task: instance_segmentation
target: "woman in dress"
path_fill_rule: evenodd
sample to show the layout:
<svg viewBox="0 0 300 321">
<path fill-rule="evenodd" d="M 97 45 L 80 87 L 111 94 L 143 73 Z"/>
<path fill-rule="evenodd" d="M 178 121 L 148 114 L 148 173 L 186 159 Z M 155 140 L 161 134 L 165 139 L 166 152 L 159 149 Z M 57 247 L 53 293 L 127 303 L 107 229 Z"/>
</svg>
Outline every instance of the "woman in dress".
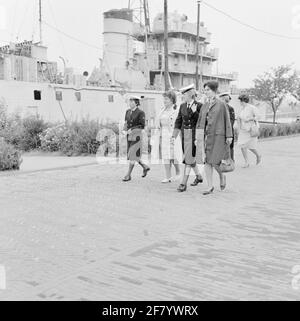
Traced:
<svg viewBox="0 0 300 321">
<path fill-rule="evenodd" d="M 142 177 L 145 178 L 150 170 L 150 168 L 143 163 L 141 159 L 142 153 L 142 132 L 145 127 L 145 112 L 139 109 L 140 103 L 140 98 L 135 96 L 131 96 L 128 100 L 130 109 L 126 111 L 125 120 L 125 124 L 124 129 L 127 133 L 128 158 L 129 162 L 129 167 L 128 172 L 123 181 L 127 182 L 131 181 L 131 174 L 136 162 L 143 168 L 143 173 Z"/>
<path fill-rule="evenodd" d="M 226 187 L 226 176 L 221 172 L 220 165 L 223 160 L 230 158 L 230 145 L 233 139 L 233 135 L 232 130 L 228 108 L 224 102 L 217 98 L 218 82 L 214 81 L 210 81 L 204 85 L 205 94 L 207 98 L 207 101 L 202 108 L 199 117 L 197 125 L 197 155 L 196 159 L 199 164 L 205 163 L 204 168 L 208 186 L 208 190 L 203 193 L 203 195 L 208 195 L 214 192 L 213 181 L 213 169 L 217 170 L 220 180 L 220 187 L 223 191 Z"/>
<path fill-rule="evenodd" d="M 241 105 L 241 110 L 237 119 L 238 131 L 239 133 L 237 146 L 241 148 L 245 163 L 242 168 L 247 168 L 250 166 L 248 156 L 248 149 L 256 156 L 256 164 L 258 165 L 261 161 L 262 158 L 260 154 L 257 150 L 258 141 L 258 137 L 252 137 L 250 131 L 252 126 L 255 124 L 258 126 L 259 113 L 257 108 L 249 103 L 250 100 L 248 94 L 242 94 L 239 98 Z"/>
<path fill-rule="evenodd" d="M 163 161 L 165 168 L 165 178 L 161 183 L 169 183 L 172 181 L 176 181 L 180 179 L 180 168 L 179 163 L 182 157 L 181 146 L 180 138 L 179 137 L 173 141 L 171 140 L 174 129 L 176 119 L 178 114 L 178 110 L 176 105 L 177 99 L 175 91 L 169 91 L 164 94 L 164 107 L 159 116 L 157 122 L 157 126 L 159 130 L 160 144 L 161 157 Z M 175 168 L 176 173 L 175 177 L 171 177 L 171 173 L 172 163 Z"/>
</svg>

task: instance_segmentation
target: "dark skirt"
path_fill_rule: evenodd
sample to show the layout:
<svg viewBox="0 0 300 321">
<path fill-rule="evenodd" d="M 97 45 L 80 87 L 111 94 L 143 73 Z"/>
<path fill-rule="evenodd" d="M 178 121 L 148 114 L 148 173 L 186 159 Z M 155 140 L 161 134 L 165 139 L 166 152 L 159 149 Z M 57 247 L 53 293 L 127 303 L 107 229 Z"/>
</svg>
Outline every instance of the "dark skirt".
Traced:
<svg viewBox="0 0 300 321">
<path fill-rule="evenodd" d="M 182 145 L 183 153 L 184 157 L 183 164 L 191 166 L 195 166 L 196 164 L 196 148 L 195 144 L 196 136 L 196 131 L 193 129 L 186 129 L 182 131 Z"/>
<path fill-rule="evenodd" d="M 139 162 L 141 160 L 142 148 L 142 141 L 139 136 L 135 141 L 133 141 L 128 139 L 128 136 L 127 139 L 127 150 L 128 160 L 131 161 L 135 161 Z"/>
</svg>

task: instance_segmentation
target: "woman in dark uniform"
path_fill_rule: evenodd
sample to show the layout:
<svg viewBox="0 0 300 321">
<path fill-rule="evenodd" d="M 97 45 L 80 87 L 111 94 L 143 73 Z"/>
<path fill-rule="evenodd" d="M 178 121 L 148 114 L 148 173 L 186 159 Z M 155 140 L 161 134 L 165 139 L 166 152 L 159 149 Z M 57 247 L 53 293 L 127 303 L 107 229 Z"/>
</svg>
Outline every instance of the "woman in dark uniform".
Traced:
<svg viewBox="0 0 300 321">
<path fill-rule="evenodd" d="M 143 173 L 142 177 L 146 177 L 151 168 L 147 167 L 141 160 L 142 152 L 142 132 L 145 127 L 145 113 L 137 107 L 141 106 L 140 105 L 140 98 L 132 95 L 129 99 L 129 105 L 130 109 L 126 111 L 125 120 L 125 131 L 127 131 L 128 161 L 129 159 L 129 169 L 127 174 L 123 180 L 125 182 L 131 181 L 131 174 L 136 162 L 137 162 L 141 165 L 143 169 Z"/>
<path fill-rule="evenodd" d="M 230 145 L 233 139 L 233 135 L 232 130 L 228 108 L 224 102 L 217 98 L 217 93 L 219 84 L 215 81 L 207 82 L 204 87 L 207 101 L 203 106 L 200 113 L 197 128 L 197 163 L 205 163 L 205 172 L 208 185 L 208 190 L 203 193 L 203 195 L 208 195 L 214 192 L 213 181 L 213 168 L 218 172 L 220 179 L 220 187 L 223 191 L 226 187 L 226 178 L 220 169 L 221 161 L 230 158 Z"/>
<path fill-rule="evenodd" d="M 189 177 L 191 169 L 193 169 L 195 173 L 196 177 L 195 181 L 190 186 L 196 186 L 204 181 L 201 175 L 197 166 L 195 157 L 196 155 L 195 136 L 196 138 L 196 126 L 202 105 L 195 100 L 196 94 L 194 84 L 185 88 L 181 89 L 185 102 L 180 107 L 179 113 L 175 123 L 175 127 L 172 138 L 174 141 L 181 132 L 182 138 L 182 147 L 184 155 L 184 160 L 185 168 L 182 181 L 178 188 L 178 192 L 185 192 L 187 188 L 187 184 Z"/>
</svg>

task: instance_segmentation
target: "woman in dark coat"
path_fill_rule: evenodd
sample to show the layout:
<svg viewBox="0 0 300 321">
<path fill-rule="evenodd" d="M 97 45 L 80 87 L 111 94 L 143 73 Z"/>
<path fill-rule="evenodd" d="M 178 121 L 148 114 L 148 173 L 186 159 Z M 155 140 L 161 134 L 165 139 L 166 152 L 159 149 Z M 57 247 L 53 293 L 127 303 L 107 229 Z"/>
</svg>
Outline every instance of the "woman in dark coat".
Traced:
<svg viewBox="0 0 300 321">
<path fill-rule="evenodd" d="M 199 117 L 197 125 L 197 163 L 205 163 L 205 170 L 208 186 L 208 190 L 202 194 L 207 195 L 214 192 L 213 181 L 213 168 L 218 172 L 220 179 L 220 186 L 223 191 L 226 187 L 226 178 L 220 169 L 220 165 L 223 160 L 230 158 L 230 144 L 232 143 L 233 137 L 232 129 L 228 109 L 225 103 L 217 98 L 218 82 L 212 81 L 205 84 L 204 88 L 207 101 L 202 108 Z"/>
<path fill-rule="evenodd" d="M 179 134 L 181 134 L 182 140 L 182 146 L 184 157 L 184 161 L 185 167 L 183 176 L 182 181 L 178 188 L 178 192 L 185 192 L 187 189 L 187 184 L 191 170 L 192 168 L 196 176 L 194 181 L 190 186 L 196 186 L 204 181 L 200 173 L 196 163 L 196 147 L 195 143 L 196 135 L 196 127 L 202 105 L 195 100 L 196 94 L 194 84 L 182 89 L 181 90 L 182 94 L 185 101 L 180 107 L 178 115 L 175 124 L 175 126 L 172 138 L 176 139 Z"/>
<path fill-rule="evenodd" d="M 127 174 L 123 180 L 125 182 L 131 181 L 131 174 L 136 162 L 137 162 L 141 165 L 143 169 L 143 173 L 142 177 L 146 177 L 149 170 L 151 169 L 143 163 L 141 159 L 142 153 L 142 132 L 145 127 L 145 113 L 139 108 L 140 104 L 140 98 L 133 96 L 129 98 L 129 105 L 130 109 L 126 111 L 125 120 L 125 131 L 127 131 L 128 161 L 129 159 L 129 169 Z"/>
</svg>

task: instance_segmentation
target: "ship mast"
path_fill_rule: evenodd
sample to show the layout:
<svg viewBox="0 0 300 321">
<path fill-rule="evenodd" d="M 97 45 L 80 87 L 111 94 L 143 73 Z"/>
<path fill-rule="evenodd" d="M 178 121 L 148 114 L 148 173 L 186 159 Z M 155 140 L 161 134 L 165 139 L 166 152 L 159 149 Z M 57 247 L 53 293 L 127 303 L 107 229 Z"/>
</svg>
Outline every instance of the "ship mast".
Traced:
<svg viewBox="0 0 300 321">
<path fill-rule="evenodd" d="M 165 91 L 169 90 L 170 89 L 169 76 L 169 70 L 168 51 L 168 1 L 166 0 L 164 0 L 164 45 L 165 63 L 165 70 L 164 74 L 165 86 Z"/>
<path fill-rule="evenodd" d="M 198 9 L 197 26 L 197 31 L 196 48 L 196 90 L 199 90 L 199 51 L 200 33 L 200 7 L 201 1 L 199 0 L 197 1 Z M 201 86 L 202 84 L 202 78 L 201 80 Z"/>
<path fill-rule="evenodd" d="M 42 26 L 42 0 L 39 0 L 39 23 L 40 39 L 40 45 L 42 45 L 43 41 Z"/>
<path fill-rule="evenodd" d="M 148 0 L 129 0 L 128 3 L 128 9 L 133 11 L 133 21 L 137 23 L 139 23 L 140 27 L 144 30 L 145 46 L 145 59 L 147 66 L 148 69 L 148 38 L 151 33 L 150 19 L 149 8 Z M 150 81 L 149 76 L 149 69 L 148 71 L 148 75 L 147 79 L 148 85 Z"/>
</svg>

